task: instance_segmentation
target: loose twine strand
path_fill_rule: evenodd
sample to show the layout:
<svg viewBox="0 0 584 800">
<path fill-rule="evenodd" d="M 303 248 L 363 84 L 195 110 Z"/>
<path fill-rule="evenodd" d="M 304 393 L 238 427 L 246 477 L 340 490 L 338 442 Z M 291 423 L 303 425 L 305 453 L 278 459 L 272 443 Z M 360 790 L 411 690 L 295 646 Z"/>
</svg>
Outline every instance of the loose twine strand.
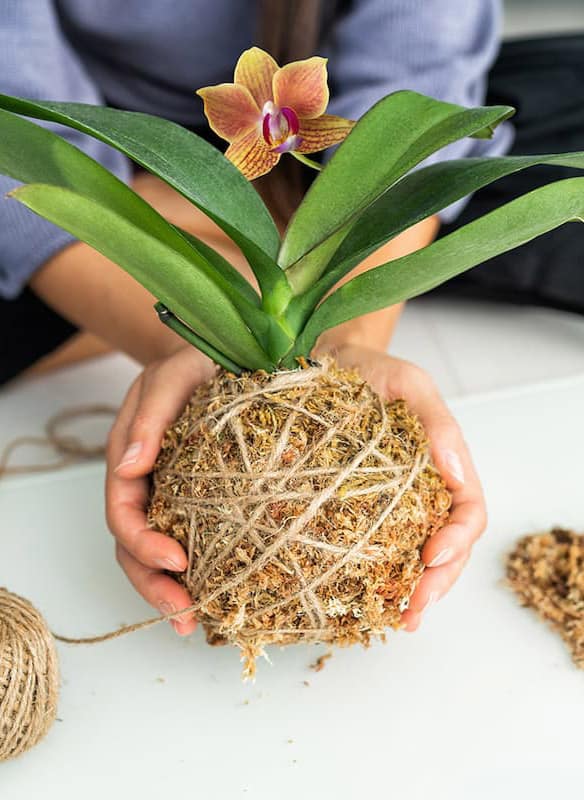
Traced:
<svg viewBox="0 0 584 800">
<path fill-rule="evenodd" d="M 26 474 L 41 473 L 60 470 L 74 463 L 99 458 L 105 454 L 105 445 L 101 443 L 93 445 L 84 442 L 81 438 L 61 431 L 62 427 L 75 420 L 84 419 L 102 415 L 115 417 L 117 409 L 111 405 L 97 404 L 65 409 L 51 416 L 45 426 L 45 436 L 20 436 L 10 441 L 0 455 L 0 478 Z M 52 463 L 30 463 L 23 465 L 10 465 L 10 461 L 16 451 L 28 445 L 47 448 L 57 457 Z"/>
</svg>

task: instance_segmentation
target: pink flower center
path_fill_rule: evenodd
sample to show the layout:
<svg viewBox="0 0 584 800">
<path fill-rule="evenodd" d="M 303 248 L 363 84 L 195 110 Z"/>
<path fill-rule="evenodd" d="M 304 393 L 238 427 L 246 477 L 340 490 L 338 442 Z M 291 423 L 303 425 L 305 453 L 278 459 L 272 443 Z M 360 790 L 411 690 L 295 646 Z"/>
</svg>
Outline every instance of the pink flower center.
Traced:
<svg viewBox="0 0 584 800">
<path fill-rule="evenodd" d="M 278 108 L 273 102 L 269 101 L 264 104 L 262 111 L 262 130 L 264 139 L 272 151 L 279 153 L 287 152 L 297 149 L 302 142 L 302 138 L 298 136 L 299 126 L 299 119 L 294 110 L 288 107 Z"/>
</svg>

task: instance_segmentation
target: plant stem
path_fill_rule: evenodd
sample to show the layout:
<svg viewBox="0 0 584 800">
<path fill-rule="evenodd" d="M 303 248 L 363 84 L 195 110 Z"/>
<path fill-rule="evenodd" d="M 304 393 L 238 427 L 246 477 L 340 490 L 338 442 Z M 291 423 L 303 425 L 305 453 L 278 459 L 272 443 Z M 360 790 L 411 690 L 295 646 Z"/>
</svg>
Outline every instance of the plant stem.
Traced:
<svg viewBox="0 0 584 800">
<path fill-rule="evenodd" d="M 241 367 L 227 357 L 199 336 L 180 320 L 161 302 L 157 302 L 154 307 L 161 322 L 172 330 L 189 343 L 208 356 L 216 363 L 231 372 L 237 375 L 241 375 L 242 371 Z"/>
<path fill-rule="evenodd" d="M 323 166 L 302 154 L 297 151 L 291 150 L 289 154 L 305 165 L 317 171 L 321 171 Z"/>
</svg>

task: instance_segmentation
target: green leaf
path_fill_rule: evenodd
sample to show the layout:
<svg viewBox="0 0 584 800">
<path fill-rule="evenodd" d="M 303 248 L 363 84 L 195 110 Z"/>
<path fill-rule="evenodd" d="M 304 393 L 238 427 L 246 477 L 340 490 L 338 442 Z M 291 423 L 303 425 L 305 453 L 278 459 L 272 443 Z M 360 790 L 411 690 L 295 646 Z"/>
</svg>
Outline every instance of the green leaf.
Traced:
<svg viewBox="0 0 584 800">
<path fill-rule="evenodd" d="M 260 297 L 253 287 L 234 266 L 217 251 L 193 234 L 177 226 L 172 225 L 191 245 L 201 256 L 205 258 L 224 279 L 227 282 L 245 298 L 249 304 L 259 307 L 261 303 Z"/>
<path fill-rule="evenodd" d="M 230 299 L 254 334 L 264 343 L 273 323 L 270 317 L 258 307 L 258 296 L 239 273 L 215 251 L 195 237 L 180 231 L 169 223 L 138 195 L 94 160 L 59 136 L 11 113 L 0 110 L 0 172 L 26 183 L 41 183 L 68 188 L 96 201 L 121 215 L 134 225 L 143 229 L 192 262 L 192 269 L 197 274 L 203 273 L 214 282 L 218 290 Z"/>
<path fill-rule="evenodd" d="M 117 263 L 144 286 L 180 319 L 204 339 L 234 362 L 250 369 L 270 369 L 272 365 L 232 304 L 209 277 L 194 270 L 191 262 L 148 231 L 137 226 L 114 210 L 69 189 L 41 184 L 31 184 L 15 190 L 10 194 L 32 210 L 71 233 Z"/>
<path fill-rule="evenodd" d="M 385 243 L 417 223 L 435 214 L 455 202 L 501 178 L 533 166 L 550 165 L 584 169 L 584 152 L 564 154 L 460 159 L 434 164 L 411 173 L 403 178 L 363 212 L 329 262 L 322 277 L 303 294 L 292 299 L 287 313 L 293 328 L 299 330 L 321 300 L 337 282 L 368 256 Z"/>
<path fill-rule="evenodd" d="M 275 262 L 280 240 L 279 234 L 272 218 L 256 190 L 230 162 L 212 145 L 181 126 L 156 116 L 84 104 L 28 100 L 0 94 L 0 108 L 30 117 L 59 123 L 83 132 L 114 147 L 174 188 L 209 216 L 240 247 L 255 273 L 263 293 L 269 293 L 287 281 Z"/>
<path fill-rule="evenodd" d="M 333 235 L 338 245 L 360 214 L 400 178 L 431 154 L 454 141 L 468 136 L 489 137 L 496 126 L 514 113 L 514 109 L 504 106 L 469 109 L 435 100 L 411 91 L 399 91 L 381 100 L 364 115 L 335 153 L 327 166 L 315 180 L 289 226 L 277 260 L 287 273 L 297 295 L 319 278 L 326 265 L 326 257 L 312 261 L 310 270 L 303 270 L 301 260 Z"/>
<path fill-rule="evenodd" d="M 507 204 L 472 222 L 423 249 L 366 272 L 340 287 L 318 307 L 298 339 L 293 356 L 308 354 L 322 332 L 346 321 L 414 297 L 430 290 L 453 277 L 487 260 L 521 245 L 569 221 L 584 221 L 584 178 L 570 178 L 553 183 L 535 190 Z"/>
<path fill-rule="evenodd" d="M 175 332 L 182 338 L 207 355 L 216 363 L 237 375 L 241 375 L 242 371 L 239 365 L 231 361 L 221 352 L 217 350 L 205 340 L 200 337 L 180 320 L 161 302 L 156 302 L 154 308 L 161 322 Z"/>
</svg>

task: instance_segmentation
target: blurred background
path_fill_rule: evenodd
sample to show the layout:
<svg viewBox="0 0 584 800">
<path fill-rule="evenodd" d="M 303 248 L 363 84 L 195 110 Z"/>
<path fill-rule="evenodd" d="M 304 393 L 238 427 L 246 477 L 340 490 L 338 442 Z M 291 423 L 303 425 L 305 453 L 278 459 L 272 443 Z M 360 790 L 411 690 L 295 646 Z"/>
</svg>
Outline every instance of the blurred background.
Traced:
<svg viewBox="0 0 584 800">
<path fill-rule="evenodd" d="M 538 35 L 554 33 L 572 33 L 584 30 L 584 0 L 505 0 L 505 36 L 512 37 Z"/>
</svg>

